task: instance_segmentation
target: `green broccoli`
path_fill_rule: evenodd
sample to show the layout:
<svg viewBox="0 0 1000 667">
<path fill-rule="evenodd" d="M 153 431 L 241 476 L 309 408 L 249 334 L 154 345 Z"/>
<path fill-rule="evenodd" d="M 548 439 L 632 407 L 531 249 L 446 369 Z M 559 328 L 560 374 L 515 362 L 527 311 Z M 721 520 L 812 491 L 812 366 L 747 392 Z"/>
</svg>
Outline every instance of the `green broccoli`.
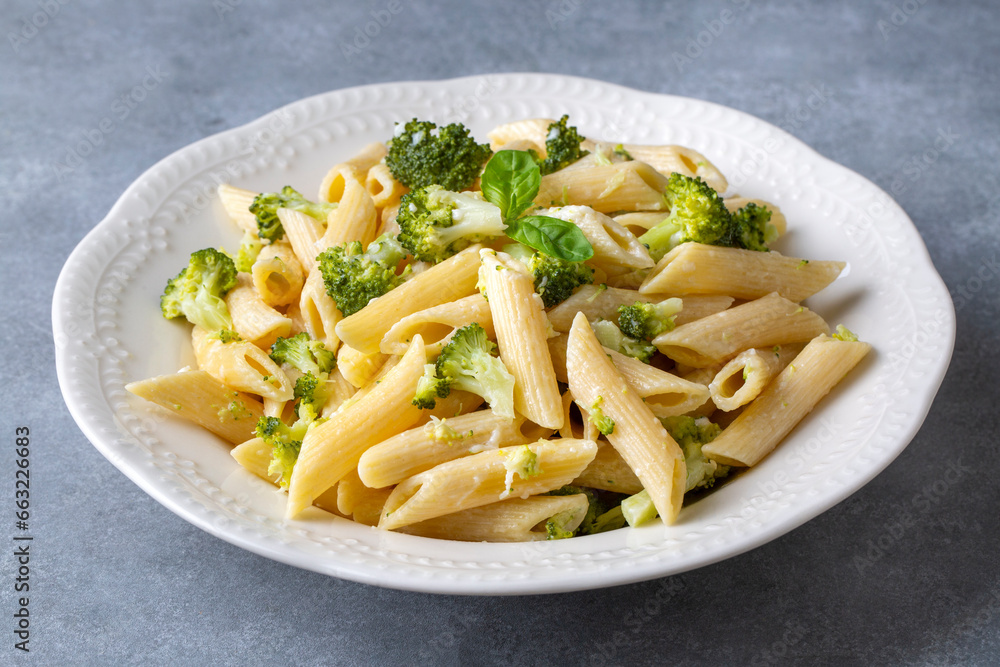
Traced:
<svg viewBox="0 0 1000 667">
<path fill-rule="evenodd" d="M 287 488 L 291 477 L 293 468 L 301 449 L 303 439 L 309 427 L 309 423 L 299 419 L 292 426 L 288 426 L 277 417 L 260 417 L 256 429 L 256 435 L 264 440 L 264 442 L 272 447 L 272 455 L 268 470 L 268 475 L 281 475 L 280 484 L 281 488 Z"/>
<path fill-rule="evenodd" d="M 232 328 L 232 320 L 223 297 L 236 283 L 237 271 L 233 260 L 226 254 L 213 248 L 206 248 L 192 253 L 187 267 L 181 270 L 177 276 L 169 280 L 160 299 L 161 310 L 165 318 L 170 319 L 185 316 L 190 322 L 210 331 Z"/>
<path fill-rule="evenodd" d="M 614 420 L 604 414 L 602 408 L 603 400 L 603 396 L 598 396 L 588 410 L 588 420 L 596 426 L 602 435 L 610 435 L 614 433 L 615 424 Z"/>
<path fill-rule="evenodd" d="M 859 340 L 858 336 L 842 324 L 838 324 L 835 332 L 831 337 L 837 340 L 847 342 L 856 342 Z"/>
<path fill-rule="evenodd" d="M 549 492 L 544 495 L 557 496 L 583 494 L 587 496 L 588 502 L 588 509 L 584 518 L 572 535 L 582 535 L 595 534 L 623 527 L 625 523 L 617 500 L 609 501 L 607 497 L 618 498 L 619 494 L 605 493 L 601 494 L 590 488 L 567 485 Z M 609 508 L 613 502 L 614 506 Z M 549 529 L 547 524 L 547 533 Z M 552 537 L 548 539 L 556 539 Z"/>
<path fill-rule="evenodd" d="M 327 379 L 325 375 L 316 376 L 311 372 L 307 372 L 296 379 L 293 392 L 294 398 L 298 400 L 295 406 L 295 413 L 298 418 L 308 423 L 315 421 L 319 416 L 320 412 L 330 396 Z"/>
<path fill-rule="evenodd" d="M 249 273 L 260 252 L 263 247 L 263 243 L 254 231 L 246 230 L 236 257 L 233 260 L 238 271 Z"/>
<path fill-rule="evenodd" d="M 733 214 L 728 211 L 721 196 L 699 177 L 688 177 L 678 173 L 671 173 L 664 196 L 670 207 L 670 213 L 665 219 L 639 237 L 640 241 L 649 247 L 651 256 L 657 261 L 674 247 L 686 242 L 692 242 L 763 251 L 768 251 L 765 243 L 774 239 L 776 232 L 769 222 L 771 212 L 767 209 L 751 203 Z"/>
<path fill-rule="evenodd" d="M 621 506 L 622 513 L 625 519 L 630 526 L 636 526 L 651 521 L 656 517 L 658 513 L 647 490 L 642 491 L 626 498 L 621 502 Z"/>
<path fill-rule="evenodd" d="M 513 490 L 513 482 L 515 474 L 523 480 L 539 475 L 543 472 L 538 465 L 537 454 L 527 445 L 505 449 L 504 466 L 506 470 L 504 491 L 500 498 L 506 498 Z"/>
<path fill-rule="evenodd" d="M 522 244 L 509 244 L 502 249 L 525 265 L 533 277 L 535 290 L 541 297 L 544 307 L 548 308 L 556 305 L 567 299 L 577 287 L 586 284 L 592 284 L 594 277 L 594 270 L 582 262 L 573 262 L 537 252 Z"/>
<path fill-rule="evenodd" d="M 513 398 L 514 378 L 507 370 L 500 358 L 493 355 L 497 345 L 489 340 L 483 327 L 475 322 L 457 330 L 442 350 L 435 364 L 426 364 L 424 375 L 418 383 L 413 404 L 422 408 L 434 408 L 436 398 L 446 397 L 453 388 L 477 394 L 485 399 L 496 415 L 508 418 L 514 418 Z"/>
<path fill-rule="evenodd" d="M 370 244 L 363 253 L 361 242 L 356 241 L 330 248 L 317 257 L 327 294 L 333 298 L 344 316 L 348 316 L 362 309 L 373 299 L 383 295 L 403 282 L 406 274 L 396 275 L 396 267 L 408 253 L 392 235 L 385 234 Z"/>
<path fill-rule="evenodd" d="M 581 150 L 581 143 L 584 139 L 579 134 L 576 127 L 567 125 L 568 115 L 563 115 L 559 121 L 549 125 L 546 140 L 546 158 L 539 163 L 541 174 L 546 175 L 562 169 L 587 155 L 589 151 Z"/>
<path fill-rule="evenodd" d="M 278 337 L 276 341 L 270 348 L 270 356 L 277 364 L 288 364 L 303 373 L 310 373 L 328 375 L 336 365 L 336 359 L 335 354 L 326 349 L 322 341 L 312 340 L 307 332 L 302 332 L 294 336 L 287 338 Z"/>
<path fill-rule="evenodd" d="M 477 144 L 467 128 L 459 122 L 439 128 L 432 122 L 414 119 L 404 124 L 397 124 L 393 138 L 388 143 L 388 152 L 384 160 L 395 179 L 408 187 L 415 189 L 437 184 L 448 190 L 460 191 L 471 185 L 480 174 L 483 166 L 492 154 L 488 144 Z"/>
<path fill-rule="evenodd" d="M 486 201 L 477 193 L 459 193 L 448 191 L 437 185 L 431 185 L 410 192 L 403 196 L 396 219 L 401 231 L 398 236 L 399 242 L 420 260 L 437 263 L 446 259 L 473 244 L 503 235 L 506 228 L 499 207 Z"/>
<path fill-rule="evenodd" d="M 284 237 L 284 230 L 277 214 L 277 208 L 283 208 L 297 210 L 326 224 L 328 212 L 338 207 L 336 203 L 317 203 L 309 201 L 305 197 L 290 186 L 286 186 L 278 193 L 262 193 L 256 196 L 248 210 L 256 216 L 259 238 L 270 243 L 280 240 Z"/>
<path fill-rule="evenodd" d="M 681 299 L 675 297 L 656 303 L 636 302 L 632 305 L 619 307 L 617 322 L 622 333 L 637 340 L 651 341 L 660 334 L 673 330 L 675 324 L 674 320 L 677 313 L 681 311 L 683 305 Z"/>
<path fill-rule="evenodd" d="M 698 488 L 711 488 L 717 479 L 729 475 L 730 468 L 709 459 L 702 453 L 702 447 L 716 438 L 721 432 L 721 428 L 704 417 L 694 418 L 686 416 L 660 418 L 663 425 L 681 448 L 684 454 L 687 472 L 685 492 Z"/>
<path fill-rule="evenodd" d="M 607 320 L 598 320 L 592 324 L 592 328 L 599 342 L 605 347 L 640 360 L 648 364 L 657 350 L 654 346 L 643 340 L 638 340 L 625 335 L 614 322 Z"/>
<path fill-rule="evenodd" d="M 223 343 L 226 344 L 234 342 L 239 342 L 244 341 L 237 331 L 229 329 L 221 329 L 210 336 L 219 340 Z"/>
</svg>

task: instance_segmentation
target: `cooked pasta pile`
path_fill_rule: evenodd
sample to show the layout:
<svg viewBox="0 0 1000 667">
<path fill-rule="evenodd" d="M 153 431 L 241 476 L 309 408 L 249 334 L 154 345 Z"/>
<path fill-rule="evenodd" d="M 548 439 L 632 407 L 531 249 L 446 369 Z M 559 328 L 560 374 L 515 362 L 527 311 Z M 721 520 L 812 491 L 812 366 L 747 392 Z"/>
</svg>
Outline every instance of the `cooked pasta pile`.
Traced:
<svg viewBox="0 0 1000 667">
<path fill-rule="evenodd" d="M 237 463 L 287 493 L 288 519 L 312 505 L 372 527 L 443 539 L 511 542 L 587 535 L 651 520 L 675 521 L 687 495 L 708 489 L 734 467 L 751 467 L 765 457 L 871 349 L 841 326 L 833 335 L 824 319 L 800 303 L 835 280 L 845 263 L 787 257 L 766 248 L 787 226 L 777 206 L 727 193 L 726 179 L 701 153 L 679 146 L 611 145 L 583 138 L 563 119 L 516 121 L 493 129 L 489 145 L 478 145 L 459 124 L 441 128 L 415 120 L 398 126 L 394 136 L 331 168 L 314 203 L 290 187 L 263 194 L 222 185 L 218 196 L 243 240 L 235 258 L 214 249 L 198 250 L 160 299 L 165 315 L 191 321 L 197 368 L 131 383 L 126 389 L 206 428 L 230 444 Z"/>
</svg>

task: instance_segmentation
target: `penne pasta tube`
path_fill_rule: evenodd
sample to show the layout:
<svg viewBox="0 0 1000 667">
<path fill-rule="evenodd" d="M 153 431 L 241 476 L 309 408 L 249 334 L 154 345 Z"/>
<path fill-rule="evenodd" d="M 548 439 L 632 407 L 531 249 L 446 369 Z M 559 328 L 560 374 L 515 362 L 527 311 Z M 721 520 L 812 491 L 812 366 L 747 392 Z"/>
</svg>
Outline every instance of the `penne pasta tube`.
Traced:
<svg viewBox="0 0 1000 667">
<path fill-rule="evenodd" d="M 564 206 L 541 211 L 539 215 L 545 215 L 571 222 L 577 226 L 592 245 L 594 252 L 591 262 L 602 267 L 614 267 L 620 272 L 637 269 L 653 267 L 655 263 L 650 256 L 647 248 L 632 233 L 609 217 L 587 206 Z"/>
<path fill-rule="evenodd" d="M 455 301 L 430 307 L 402 318 L 389 329 L 381 340 L 380 351 L 386 354 L 403 354 L 413 337 L 418 333 L 424 338 L 428 357 L 438 354 L 456 330 L 471 323 L 478 323 L 486 332 L 488 337 L 495 338 L 492 316 L 489 304 L 480 294 L 474 294 Z"/>
<path fill-rule="evenodd" d="M 367 145 L 355 156 L 350 159 L 331 168 L 324 178 L 319 190 L 319 202 L 340 202 L 348 180 L 354 180 L 360 184 L 364 183 L 365 177 L 369 169 L 379 163 L 387 153 L 387 146 L 381 142 L 374 142 Z"/>
<path fill-rule="evenodd" d="M 765 457 L 868 352 L 871 347 L 868 343 L 841 341 L 821 334 L 813 339 L 760 395 L 714 440 L 703 447 L 702 451 L 709 458 L 725 465 L 738 466 L 752 466 Z"/>
<path fill-rule="evenodd" d="M 344 406 L 332 419 L 310 429 L 305 435 L 300 453 L 291 476 L 286 517 L 293 518 L 319 495 L 357 467 L 358 460 L 369 447 L 413 425 L 421 417 L 421 411 L 411 403 L 426 360 L 422 339 L 418 335 L 407 352 L 396 366 L 368 393 Z"/>
<path fill-rule="evenodd" d="M 658 263 L 639 288 L 641 293 L 668 293 L 674 295 L 713 294 L 726 295 L 741 299 L 757 299 L 774 291 L 790 301 L 799 302 L 830 284 L 843 270 L 845 263 L 836 261 L 812 261 L 783 256 L 775 252 L 762 252 L 692 243 L 684 243 L 667 253 Z"/>
<path fill-rule="evenodd" d="M 583 285 L 564 301 L 547 311 L 547 316 L 553 329 L 558 332 L 568 332 L 577 312 L 583 312 L 589 321 L 593 322 L 598 319 L 617 320 L 618 308 L 639 302 L 648 303 L 657 303 L 670 297 L 663 294 L 641 294 L 635 290 L 597 285 Z M 735 299 L 731 297 L 718 295 L 684 296 L 682 310 L 674 316 L 675 325 L 681 325 L 727 309 Z"/>
<path fill-rule="evenodd" d="M 480 252 L 482 264 L 479 274 L 488 298 L 501 359 L 515 380 L 514 393 L 514 409 L 545 428 L 558 429 L 562 426 L 563 415 L 561 398 L 546 341 L 548 325 L 541 301 L 535 292 L 532 277 L 517 268 L 521 264 L 507 254 L 485 249 Z"/>
<path fill-rule="evenodd" d="M 346 380 L 339 368 L 335 368 L 329 375 L 327 386 L 328 398 L 321 411 L 321 417 L 328 418 L 334 414 L 348 401 L 354 396 L 357 390 L 356 387 Z"/>
<path fill-rule="evenodd" d="M 272 447 L 260 438 L 253 438 L 238 445 L 230 453 L 240 466 L 257 476 L 277 486 L 280 479 L 280 474 L 272 475 L 268 474 L 268 469 L 270 464 Z M 337 509 L 337 492 L 335 487 L 317 497 L 313 504 L 317 507 L 341 517 L 346 516 Z"/>
<path fill-rule="evenodd" d="M 686 467 L 683 452 L 642 399 L 628 384 L 606 355 L 584 315 L 578 314 L 569 335 L 567 351 L 567 367 L 569 388 L 581 408 L 593 412 L 599 408 L 601 415 L 613 422 L 611 430 L 606 436 L 639 479 L 650 497 L 662 520 L 668 524 L 674 521 L 682 505 L 686 482 Z"/>
<path fill-rule="evenodd" d="M 133 394 L 167 409 L 173 414 L 199 425 L 233 444 L 241 443 L 250 436 L 263 413 L 263 405 L 251 395 L 231 389 L 205 371 L 197 370 L 168 374 L 126 384 L 125 389 Z"/>
<path fill-rule="evenodd" d="M 292 323 L 290 319 L 267 304 L 256 290 L 251 275 L 238 272 L 236 284 L 224 297 L 225 302 L 231 316 L 234 330 L 245 340 L 261 347 L 269 347 L 279 337 L 287 337 L 291 330 Z"/>
<path fill-rule="evenodd" d="M 475 245 L 416 275 L 386 294 L 370 302 L 364 308 L 340 321 L 336 328 L 337 334 L 346 345 L 366 354 L 378 352 L 381 340 L 394 323 L 406 316 L 425 309 L 461 298 L 475 293 L 480 263 L 479 252 L 480 246 Z"/>
<path fill-rule="evenodd" d="M 729 308 L 734 301 L 734 297 L 718 295 L 695 295 L 682 297 L 683 306 L 681 311 L 674 316 L 675 327 L 686 324 L 723 311 Z M 658 302 L 662 295 L 656 295 Z"/>
<path fill-rule="evenodd" d="M 374 526 L 378 524 L 384 505 L 391 492 L 390 488 L 380 489 L 370 488 L 363 484 L 356 471 L 351 471 L 337 483 L 337 508 L 345 516 L 352 516 L 354 521 L 365 525 Z"/>
<path fill-rule="evenodd" d="M 430 469 L 442 463 L 490 449 L 495 449 L 526 442 L 527 438 L 520 430 L 525 421 L 521 415 L 512 420 L 496 415 L 489 408 L 450 418 L 437 419 L 398 434 L 370 448 L 362 455 L 358 465 L 358 473 L 362 482 L 371 488 L 380 488 L 397 484 L 407 478 Z"/>
<path fill-rule="evenodd" d="M 641 211 L 618 214 L 612 218 L 619 224 L 625 227 L 638 236 L 659 224 L 669 215 L 669 211 Z"/>
<path fill-rule="evenodd" d="M 219 184 L 217 191 L 220 200 L 229 218 L 242 230 L 256 234 L 258 230 L 256 216 L 248 210 L 259 193 L 239 188 L 228 184 Z"/>
<path fill-rule="evenodd" d="M 551 521 L 564 531 L 575 531 L 586 516 L 590 504 L 585 493 L 564 496 L 534 496 L 527 498 L 514 498 L 420 522 L 401 528 L 400 532 L 432 538 L 463 541 L 522 542 L 549 539 L 547 525 Z"/>
<path fill-rule="evenodd" d="M 322 238 L 325 230 L 322 222 L 299 211 L 279 207 L 277 214 L 285 231 L 285 235 L 294 250 L 295 254 L 306 273 L 314 273 L 317 265 L 316 258 L 320 251 L 317 248 L 318 241 Z"/>
<path fill-rule="evenodd" d="M 498 125 L 486 135 L 490 142 L 490 147 L 493 152 L 497 152 L 508 145 L 517 142 L 526 141 L 539 149 L 539 156 L 542 158 L 546 157 L 545 146 L 549 126 L 556 121 L 549 119 L 526 119 Z"/>
<path fill-rule="evenodd" d="M 304 283 L 299 298 L 299 313 L 305 329 L 313 339 L 323 341 L 326 348 L 332 352 L 336 352 L 340 344 L 340 339 L 336 332 L 336 326 L 344 318 L 334 300 L 327 293 L 321 272 L 317 270 L 310 272 Z"/>
<path fill-rule="evenodd" d="M 754 347 L 766 348 L 809 340 L 821 333 L 828 333 L 829 329 L 823 319 L 815 313 L 775 294 L 770 294 L 764 297 L 678 327 L 655 338 L 652 342 L 662 353 L 679 363 L 695 367 L 703 367 L 724 363 L 743 350 Z"/>
<path fill-rule="evenodd" d="M 721 410 L 729 412 L 755 399 L 771 380 L 776 375 L 801 351 L 803 344 L 787 344 L 768 349 L 754 348 L 743 351 L 723 366 L 715 376 L 709 386 L 713 403 Z"/>
<path fill-rule="evenodd" d="M 567 390 L 562 395 L 564 418 L 564 426 L 558 431 L 561 438 L 579 438 L 597 441 L 599 437 L 599 432 L 583 411 L 575 403 L 571 392 Z M 574 406 L 578 410 L 574 416 L 573 410 Z"/>
<path fill-rule="evenodd" d="M 371 196 L 375 206 L 380 209 L 398 205 L 401 198 L 409 189 L 394 179 L 387 165 L 379 163 L 375 165 L 368 170 L 365 181 L 365 186 Z"/>
<path fill-rule="evenodd" d="M 252 267 L 251 274 L 253 285 L 264 302 L 271 307 L 289 305 L 298 301 L 305 278 L 305 273 L 290 244 L 280 242 L 263 247 Z"/>
<path fill-rule="evenodd" d="M 287 401 L 293 399 L 293 384 L 277 364 L 260 348 L 246 341 L 236 341 L 224 343 L 216 336 L 198 326 L 194 326 L 192 333 L 192 339 L 195 355 L 200 369 L 205 371 L 227 386 L 233 389 L 259 395 L 264 398 L 279 401 Z"/>
<path fill-rule="evenodd" d="M 371 354 L 366 354 L 346 345 L 339 348 L 337 359 L 338 369 L 346 380 L 356 388 L 361 388 L 368 384 L 379 372 L 390 356 L 377 351 Z"/>
<path fill-rule="evenodd" d="M 558 206 L 585 205 L 603 213 L 637 210 L 664 210 L 668 208 L 663 194 L 667 183 L 666 177 L 644 162 L 632 161 L 578 169 L 565 169 L 543 176 L 540 190 L 534 201 L 540 206 Z"/>
<path fill-rule="evenodd" d="M 444 463 L 407 479 L 396 486 L 386 503 L 379 527 L 391 530 L 441 516 L 493 503 L 511 496 L 524 498 L 560 488 L 576 477 L 594 457 L 597 447 L 593 441 L 559 439 L 486 451 Z M 530 462 L 531 473 L 519 468 L 527 477 L 508 469 L 522 459 Z"/>
<path fill-rule="evenodd" d="M 639 479 L 615 448 L 609 443 L 603 440 L 597 440 L 598 449 L 594 459 L 580 475 L 572 483 L 572 485 L 633 495 L 642 491 L 643 487 Z"/>
<path fill-rule="evenodd" d="M 337 208 L 329 213 L 326 232 L 316 247 L 317 254 L 330 247 L 343 245 L 350 242 L 359 241 L 364 249 L 374 240 L 378 224 L 378 215 L 372 197 L 361 183 L 353 179 L 348 179 L 345 184 L 343 193 Z"/>
<path fill-rule="evenodd" d="M 689 177 L 698 176 L 719 193 L 725 192 L 728 188 L 728 183 L 721 171 L 710 162 L 704 155 L 690 148 L 673 145 L 652 146 L 646 145 L 624 144 L 623 148 L 637 161 L 647 163 L 659 172 L 667 176 L 672 173 L 679 173 Z"/>
</svg>

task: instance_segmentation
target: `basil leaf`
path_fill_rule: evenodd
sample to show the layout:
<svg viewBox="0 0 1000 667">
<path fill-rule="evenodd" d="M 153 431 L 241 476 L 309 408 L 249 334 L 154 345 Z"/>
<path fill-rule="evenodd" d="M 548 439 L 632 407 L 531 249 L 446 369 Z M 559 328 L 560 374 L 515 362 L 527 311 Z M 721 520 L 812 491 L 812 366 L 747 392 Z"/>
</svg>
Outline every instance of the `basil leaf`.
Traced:
<svg viewBox="0 0 1000 667">
<path fill-rule="evenodd" d="M 540 170 L 532 155 L 526 151 L 504 150 L 498 152 L 489 160 L 481 177 L 481 189 L 486 200 L 500 208 L 503 219 L 508 222 L 518 216 L 531 206 L 540 186 L 541 180 Z"/>
<path fill-rule="evenodd" d="M 514 221 L 510 221 L 506 234 L 512 239 L 550 256 L 573 262 L 580 262 L 591 258 L 594 254 L 593 247 L 579 228 L 570 222 L 547 216 L 528 216 Z"/>
</svg>

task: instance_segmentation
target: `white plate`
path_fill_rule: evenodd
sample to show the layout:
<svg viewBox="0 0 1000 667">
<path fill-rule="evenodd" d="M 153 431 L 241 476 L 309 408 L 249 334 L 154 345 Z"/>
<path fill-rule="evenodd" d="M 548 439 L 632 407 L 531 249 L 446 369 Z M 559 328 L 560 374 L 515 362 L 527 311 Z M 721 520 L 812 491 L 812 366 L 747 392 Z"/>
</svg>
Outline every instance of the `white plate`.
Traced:
<svg viewBox="0 0 1000 667">
<path fill-rule="evenodd" d="M 727 558 L 770 541 L 836 504 L 867 483 L 902 451 L 921 425 L 947 368 L 954 342 L 954 312 L 950 297 L 910 219 L 885 193 L 860 176 L 825 159 L 782 130 L 743 113 L 702 101 L 635 91 L 597 81 L 553 75 L 509 74 L 444 81 L 380 84 L 331 92 L 296 102 L 250 124 L 204 139 L 171 155 L 142 175 L 68 258 L 54 293 L 53 314 L 58 376 L 67 405 L 86 436 L 115 465 L 156 500 L 195 525 L 234 544 L 282 562 L 347 579 L 402 589 L 459 594 L 528 594 L 596 588 L 674 574 Z M 272 487 L 239 468 L 218 439 L 124 392 L 126 382 L 176 370 L 190 362 L 187 327 L 161 319 L 157 296 L 193 250 L 211 245 L 235 250 L 240 236 L 225 220 L 213 190 L 222 181 L 252 189 L 274 190 L 288 183 L 312 197 L 328 168 L 370 142 L 388 139 L 394 123 L 415 117 L 465 122 L 481 140 L 495 124 L 515 119 L 558 116 L 566 112 L 586 136 L 642 143 L 675 143 L 699 149 L 729 177 L 731 190 L 777 203 L 789 219 L 789 233 L 778 246 L 785 254 L 849 261 L 849 271 L 809 303 L 831 323 L 843 322 L 876 349 L 764 462 L 682 512 L 675 526 L 654 525 L 562 541 L 513 545 L 447 542 L 379 531 L 313 511 L 300 521 L 282 521 L 283 499 Z"/>
</svg>

